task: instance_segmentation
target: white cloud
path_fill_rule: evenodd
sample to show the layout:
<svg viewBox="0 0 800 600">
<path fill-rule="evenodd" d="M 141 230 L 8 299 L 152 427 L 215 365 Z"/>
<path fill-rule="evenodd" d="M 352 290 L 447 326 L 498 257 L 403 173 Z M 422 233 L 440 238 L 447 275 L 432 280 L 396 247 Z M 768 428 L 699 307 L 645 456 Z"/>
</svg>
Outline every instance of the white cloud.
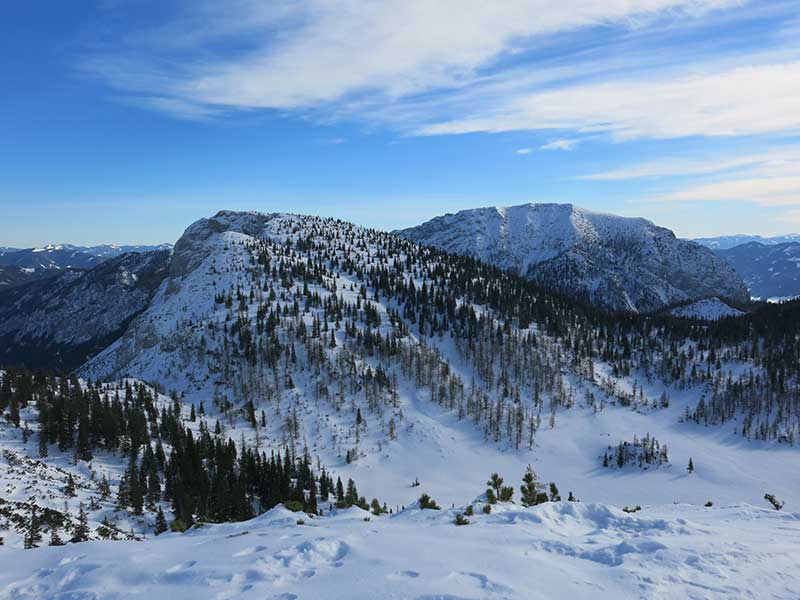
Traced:
<svg viewBox="0 0 800 600">
<path fill-rule="evenodd" d="M 583 179 L 614 181 L 648 178 L 667 178 L 671 182 L 676 177 L 688 178 L 689 182 L 680 187 L 670 184 L 673 189 L 656 193 L 652 198 L 657 201 L 680 202 L 743 202 L 764 206 L 800 206 L 800 145 L 786 145 L 769 151 L 731 156 L 713 156 L 691 159 L 670 157 L 625 168 L 584 176 Z"/>
<path fill-rule="evenodd" d="M 534 151 L 533 150 L 532 148 L 521 148 L 516 150 L 516 153 L 520 155 L 527 155 Z"/>
<path fill-rule="evenodd" d="M 800 130 L 800 61 L 730 68 L 722 72 L 705 71 L 687 72 L 668 79 L 625 78 L 597 83 L 581 83 L 555 90 L 519 95 L 503 100 L 500 105 L 475 116 L 426 126 L 419 132 L 427 135 L 553 129 L 608 134 L 618 140 L 645 138 L 667 139 L 691 136 L 730 136 L 793 131 Z"/>
<path fill-rule="evenodd" d="M 613 170 L 584 175 L 578 178 L 588 180 L 615 181 L 648 178 L 655 178 L 681 176 L 695 176 L 712 174 L 735 170 L 739 173 L 756 170 L 762 175 L 770 173 L 783 172 L 788 168 L 800 170 L 800 146 L 789 145 L 771 151 L 729 156 L 714 155 L 707 157 L 667 157 Z"/>
<path fill-rule="evenodd" d="M 385 103 L 436 90 L 459 90 L 484 83 L 485 70 L 543 37 L 600 25 L 621 24 L 634 27 L 664 14 L 675 20 L 690 19 L 714 10 L 741 4 L 741 0 L 566 0 L 556 3 L 546 0 L 508 0 L 499 4 L 477 0 L 388 0 L 366 3 L 355 0 L 283 0 L 266 4 L 249 0 L 237 0 L 231 3 L 191 2 L 194 11 L 149 31 L 128 35 L 85 62 L 84 69 L 106 79 L 112 86 L 147 97 L 149 106 L 172 111 L 182 103 L 193 114 L 203 107 L 207 110 L 267 108 L 278 109 L 308 109 L 347 101 L 349 107 Z M 469 121 L 443 123 L 428 130 L 492 130 L 509 126 L 524 128 L 553 126 L 553 121 L 593 121 L 592 115 L 564 114 L 556 119 L 535 116 L 523 98 L 515 98 L 495 119 L 484 115 Z M 238 50 L 219 50 L 230 40 Z"/>
<path fill-rule="evenodd" d="M 566 151 L 571 150 L 578 144 L 578 140 L 574 139 L 558 139 L 549 142 L 541 146 L 541 150 L 561 150 Z"/>
<path fill-rule="evenodd" d="M 800 176 L 783 176 L 779 177 L 764 177 L 744 178 L 694 185 L 682 190 L 661 195 L 661 199 L 672 201 L 737 201 L 750 202 L 764 206 L 783 206 L 800 205 Z"/>
</svg>

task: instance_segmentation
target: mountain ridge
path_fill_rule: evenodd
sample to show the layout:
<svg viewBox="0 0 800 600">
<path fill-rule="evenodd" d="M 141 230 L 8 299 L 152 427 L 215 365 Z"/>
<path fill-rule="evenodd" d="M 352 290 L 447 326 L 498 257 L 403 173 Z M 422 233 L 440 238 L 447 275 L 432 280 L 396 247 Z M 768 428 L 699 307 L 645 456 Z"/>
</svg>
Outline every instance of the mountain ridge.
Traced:
<svg viewBox="0 0 800 600">
<path fill-rule="evenodd" d="M 795 233 L 776 236 L 763 236 L 755 234 L 736 234 L 712 237 L 706 237 L 694 238 L 691 240 L 714 250 L 724 250 L 753 242 L 757 242 L 766 245 L 773 245 L 791 242 L 800 242 L 800 233 Z"/>
<path fill-rule="evenodd" d="M 735 268 L 743 278 L 752 296 L 759 299 L 788 298 L 800 295 L 800 242 L 788 242 L 771 244 L 753 241 L 730 248 L 715 250 L 715 253 Z"/>
<path fill-rule="evenodd" d="M 470 209 L 437 217 L 419 226 L 395 231 L 400 235 L 419 243 L 436 246 L 450 252 L 472 256 L 524 276 L 549 288 L 609 309 L 634 312 L 654 312 L 692 301 L 719 297 L 734 305 L 744 306 L 749 298 L 745 286 L 733 269 L 699 244 L 677 238 L 674 233 L 643 218 L 624 217 L 586 210 L 571 204 L 549 203 Z"/>
</svg>

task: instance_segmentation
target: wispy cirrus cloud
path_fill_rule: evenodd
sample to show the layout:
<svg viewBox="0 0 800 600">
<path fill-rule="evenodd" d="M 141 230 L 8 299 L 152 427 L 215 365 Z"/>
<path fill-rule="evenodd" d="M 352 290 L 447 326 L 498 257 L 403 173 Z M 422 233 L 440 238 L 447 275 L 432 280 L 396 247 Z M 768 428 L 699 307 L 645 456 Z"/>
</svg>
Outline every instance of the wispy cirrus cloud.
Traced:
<svg viewBox="0 0 800 600">
<path fill-rule="evenodd" d="M 668 139 L 691 136 L 737 136 L 800 130 L 800 61 L 731 68 L 720 72 L 710 68 L 682 74 L 671 79 L 624 78 L 596 83 L 569 85 L 556 90 L 522 94 L 502 100 L 498 106 L 484 114 L 425 126 L 419 132 L 426 135 L 554 129 L 607 134 L 618 140 L 647 138 Z"/>
<path fill-rule="evenodd" d="M 585 50 L 562 48 L 584 66 L 576 68 L 569 62 L 548 65 L 525 59 L 533 48 L 552 52 L 560 37 L 585 30 L 619 28 L 635 42 L 638 31 L 696 22 L 711 13 L 744 5 L 746 0 L 567 0 L 555 4 L 546 0 L 511 0 L 507 2 L 399 0 L 376 2 L 306 0 L 263 3 L 252 0 L 237 0 L 223 5 L 204 0 L 180 6 L 157 20 L 160 24 L 110 36 L 82 62 L 82 69 L 149 108 L 194 118 L 240 110 L 320 111 L 328 115 L 346 115 L 398 124 L 404 129 L 421 134 L 561 127 L 583 130 L 599 130 L 622 136 L 642 129 L 642 114 L 628 116 L 635 124 L 602 126 L 597 115 L 619 99 L 619 93 L 606 87 L 597 112 L 588 114 L 575 97 L 587 90 L 570 81 L 576 74 L 597 72 L 598 62 L 620 63 L 612 51 L 607 57 L 587 56 Z M 557 91 L 531 93 L 542 82 L 558 82 Z M 490 94 L 501 86 L 506 92 L 500 105 L 491 101 Z M 484 101 L 467 105 L 464 95 Z M 521 70 L 529 73 L 522 81 L 515 78 Z"/>
<path fill-rule="evenodd" d="M 732 171 L 756 173 L 763 175 L 781 174 L 789 170 L 800 171 L 800 145 L 786 145 L 773 150 L 733 155 L 720 155 L 716 154 L 704 157 L 685 157 L 669 156 L 612 170 L 583 175 L 578 179 L 605 181 L 617 181 L 650 178 L 698 176 L 703 175 L 717 175 Z"/>
<path fill-rule="evenodd" d="M 800 175 L 783 176 L 740 177 L 721 181 L 692 185 L 683 189 L 661 195 L 658 199 L 670 201 L 730 201 L 749 202 L 764 206 L 800 206 Z"/>
<path fill-rule="evenodd" d="M 660 188 L 648 195 L 650 200 L 658 202 L 725 202 L 746 203 L 767 207 L 800 207 L 800 144 L 787 144 L 772 150 L 734 155 L 684 158 L 672 157 L 637 164 L 610 171 L 594 173 L 578 178 L 599 181 L 655 180 Z M 780 212 L 779 218 L 796 214 L 797 210 Z"/>
</svg>

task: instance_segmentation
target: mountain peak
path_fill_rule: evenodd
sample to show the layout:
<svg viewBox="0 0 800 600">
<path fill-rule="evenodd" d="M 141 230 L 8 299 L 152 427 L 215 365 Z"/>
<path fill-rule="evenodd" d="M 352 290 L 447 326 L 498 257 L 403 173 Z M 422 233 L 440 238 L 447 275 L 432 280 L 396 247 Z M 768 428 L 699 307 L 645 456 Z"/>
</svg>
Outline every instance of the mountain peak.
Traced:
<svg viewBox="0 0 800 600">
<path fill-rule="evenodd" d="M 679 239 L 668 229 L 657 226 L 647 219 L 596 212 L 569 204 L 544 203 L 472 209 L 437 217 L 419 226 L 396 232 L 416 242 L 439 247 L 450 252 L 472 256 L 529 278 L 543 285 L 613 310 L 652 312 L 677 304 L 719 295 L 735 303 L 745 303 L 748 298 L 746 288 L 734 270 L 707 249 L 695 243 Z"/>
</svg>

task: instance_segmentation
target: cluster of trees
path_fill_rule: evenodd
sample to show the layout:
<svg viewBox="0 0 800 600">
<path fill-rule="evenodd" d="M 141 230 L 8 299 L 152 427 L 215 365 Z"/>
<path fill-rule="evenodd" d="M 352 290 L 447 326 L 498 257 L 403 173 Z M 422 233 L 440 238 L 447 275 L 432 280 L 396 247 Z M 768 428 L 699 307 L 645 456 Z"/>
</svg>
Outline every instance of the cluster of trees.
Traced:
<svg viewBox="0 0 800 600">
<path fill-rule="evenodd" d="M 523 506 L 528 507 L 550 502 L 560 502 L 562 498 L 555 482 L 545 484 L 541 482 L 532 467 L 528 465 L 522 479 L 522 484 L 520 488 L 520 501 Z M 491 514 L 492 506 L 501 503 L 513 502 L 514 492 L 514 487 L 505 485 L 504 479 L 497 473 L 492 473 L 486 484 L 487 488 L 485 493 L 486 501 L 482 509 L 484 513 Z M 456 525 L 469 525 L 469 517 L 474 514 L 474 506 L 471 504 L 466 507 L 464 512 L 457 514 L 454 521 Z M 420 508 L 438 508 L 435 501 L 431 500 L 427 494 L 423 494 L 419 502 Z M 571 502 L 577 502 L 577 499 L 570 490 L 567 500 Z"/>
<path fill-rule="evenodd" d="M 649 466 L 658 466 L 669 463 L 667 444 L 662 444 L 654 437 L 648 433 L 641 438 L 634 436 L 633 442 L 621 441 L 616 447 L 609 446 L 603 455 L 603 467 L 613 467 L 622 468 L 628 465 L 633 464 L 646 470 Z"/>
<path fill-rule="evenodd" d="M 76 379 L 50 376 L 12 369 L 0 372 L 0 386 L 10 404 L 22 409 L 33 403 L 38 409 L 40 423 L 38 431 L 40 454 L 47 457 L 49 444 L 57 444 L 59 451 L 71 451 L 76 459 L 90 461 L 96 451 L 114 452 L 127 459 L 127 467 L 119 483 L 116 497 L 117 507 L 140 515 L 147 511 L 157 512 L 156 532 L 166 531 L 166 520 L 161 507 L 162 501 L 171 503 L 175 529 L 184 529 L 199 521 L 219 522 L 244 520 L 282 503 L 296 510 L 319 513 L 318 501 L 334 500 L 339 508 L 355 505 L 368 509 L 367 500 L 359 495 L 354 481 L 349 479 L 346 490 L 340 479 L 335 482 L 323 467 L 318 474 L 314 472 L 309 454 L 294 455 L 287 447 L 282 454 L 264 452 L 222 437 L 218 422 L 213 433 L 201 417 L 197 432 L 190 427 L 198 415 L 186 419 L 181 404 L 176 400 L 166 405 L 157 405 L 155 396 L 146 385 L 127 382 L 120 388 L 98 385 L 82 386 Z M 101 498 L 106 499 L 112 491 L 104 474 L 97 485 Z M 75 481 L 68 475 L 63 492 L 66 498 L 75 497 Z M 31 524 L 41 520 L 33 514 Z M 35 537 L 36 528 L 29 527 Z"/>
<path fill-rule="evenodd" d="M 31 503 L 29 509 L 29 514 L 25 524 L 25 532 L 23 538 L 23 548 L 28 549 L 40 546 L 43 542 L 43 531 L 46 526 L 49 530 L 48 546 L 60 546 L 66 543 L 81 543 L 89 540 L 90 532 L 87 513 L 83 503 L 80 503 L 77 521 L 71 528 L 71 536 L 66 540 L 60 536 L 59 529 L 68 525 L 66 516 L 50 509 L 39 510 L 35 504 Z"/>
</svg>

